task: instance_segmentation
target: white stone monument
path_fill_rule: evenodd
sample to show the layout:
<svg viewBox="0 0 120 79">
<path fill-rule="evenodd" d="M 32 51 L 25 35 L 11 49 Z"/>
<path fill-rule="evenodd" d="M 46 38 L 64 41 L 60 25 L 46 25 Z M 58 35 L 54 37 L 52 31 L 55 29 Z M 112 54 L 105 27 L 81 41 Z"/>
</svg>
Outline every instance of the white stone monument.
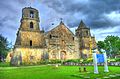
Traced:
<svg viewBox="0 0 120 79">
<path fill-rule="evenodd" d="M 104 72 L 109 72 L 107 62 L 107 58 L 106 51 L 102 49 L 101 48 L 101 52 L 103 52 L 104 58 Z"/>
<path fill-rule="evenodd" d="M 96 49 L 94 50 L 93 51 L 93 58 L 94 70 L 95 75 L 96 74 L 100 73 L 98 72 L 98 68 L 97 63 L 100 61 L 97 61 L 97 56 L 96 55 L 97 49 Z M 107 58 L 106 51 L 102 49 L 101 48 L 101 52 L 103 52 L 104 64 L 104 72 L 109 72 L 107 62 Z"/>
<path fill-rule="evenodd" d="M 100 73 L 98 72 L 97 59 L 96 54 L 97 50 L 95 49 L 93 52 L 93 59 L 94 69 L 94 73 L 96 74 Z"/>
</svg>

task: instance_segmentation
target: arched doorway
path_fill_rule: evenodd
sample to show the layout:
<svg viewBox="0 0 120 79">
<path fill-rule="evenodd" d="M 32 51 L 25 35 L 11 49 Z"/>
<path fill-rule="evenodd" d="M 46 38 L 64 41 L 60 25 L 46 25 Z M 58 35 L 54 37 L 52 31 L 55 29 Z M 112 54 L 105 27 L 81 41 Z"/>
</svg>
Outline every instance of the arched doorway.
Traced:
<svg viewBox="0 0 120 79">
<path fill-rule="evenodd" d="M 51 59 L 56 59 L 57 57 L 57 55 L 56 50 L 52 50 L 54 51 L 51 51 Z"/>
<path fill-rule="evenodd" d="M 60 54 L 60 58 L 61 60 L 65 60 L 66 58 L 66 51 L 61 51 Z"/>
<path fill-rule="evenodd" d="M 52 55 L 52 59 L 56 59 L 56 53 L 54 52 L 50 54 Z"/>
</svg>

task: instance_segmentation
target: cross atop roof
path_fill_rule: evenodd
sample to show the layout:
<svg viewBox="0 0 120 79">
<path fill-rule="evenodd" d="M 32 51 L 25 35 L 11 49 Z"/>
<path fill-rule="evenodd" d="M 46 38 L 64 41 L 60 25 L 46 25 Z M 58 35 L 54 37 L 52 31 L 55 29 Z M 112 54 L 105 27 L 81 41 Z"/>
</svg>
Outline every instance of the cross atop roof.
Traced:
<svg viewBox="0 0 120 79">
<path fill-rule="evenodd" d="M 61 21 L 60 22 L 61 25 L 64 25 L 63 20 L 63 18 L 60 18 Z"/>
</svg>

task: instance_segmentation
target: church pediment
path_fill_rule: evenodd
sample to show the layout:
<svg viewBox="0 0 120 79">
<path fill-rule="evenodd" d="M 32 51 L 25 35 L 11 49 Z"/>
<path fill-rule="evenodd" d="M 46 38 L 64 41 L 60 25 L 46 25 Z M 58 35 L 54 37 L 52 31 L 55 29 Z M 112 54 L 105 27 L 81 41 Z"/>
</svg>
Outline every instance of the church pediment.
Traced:
<svg viewBox="0 0 120 79">
<path fill-rule="evenodd" d="M 58 35 L 62 37 L 63 36 L 73 36 L 74 38 L 74 35 L 71 30 L 64 25 L 64 23 L 60 23 L 60 24 L 48 32 L 48 34 L 53 34 Z"/>
</svg>

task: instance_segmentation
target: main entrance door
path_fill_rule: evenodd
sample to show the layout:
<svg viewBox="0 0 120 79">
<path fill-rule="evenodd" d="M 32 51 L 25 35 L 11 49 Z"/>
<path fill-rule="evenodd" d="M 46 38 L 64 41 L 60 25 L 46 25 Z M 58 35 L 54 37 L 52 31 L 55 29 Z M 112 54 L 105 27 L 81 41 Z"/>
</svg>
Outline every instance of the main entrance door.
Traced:
<svg viewBox="0 0 120 79">
<path fill-rule="evenodd" d="M 61 51 L 60 54 L 60 58 L 61 60 L 65 60 L 66 58 L 66 51 Z"/>
</svg>

